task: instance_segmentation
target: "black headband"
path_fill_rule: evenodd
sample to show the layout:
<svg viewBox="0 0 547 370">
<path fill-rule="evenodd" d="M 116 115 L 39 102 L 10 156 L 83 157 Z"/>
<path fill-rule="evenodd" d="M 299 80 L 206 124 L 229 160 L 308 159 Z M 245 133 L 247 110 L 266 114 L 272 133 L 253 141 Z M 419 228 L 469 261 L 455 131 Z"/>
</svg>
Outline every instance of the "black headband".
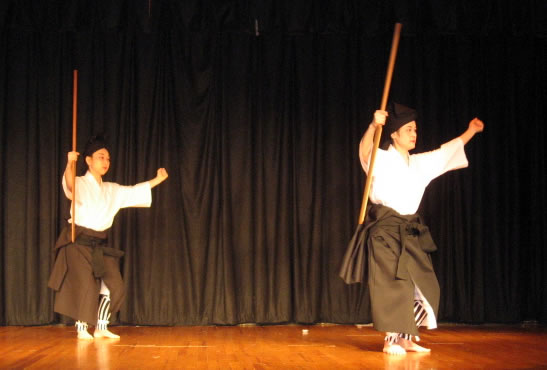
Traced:
<svg viewBox="0 0 547 370">
<path fill-rule="evenodd" d="M 387 111 L 388 115 L 384 129 L 388 135 L 390 135 L 401 127 L 408 123 L 417 119 L 417 111 L 401 104 L 395 103 L 390 103 Z"/>
<path fill-rule="evenodd" d="M 387 108 L 388 116 L 384 128 L 384 132 L 381 148 L 386 150 L 391 142 L 391 134 L 406 124 L 412 121 L 416 121 L 417 117 L 417 111 L 404 105 L 393 102 L 389 103 Z"/>
<path fill-rule="evenodd" d="M 83 155 L 84 153 L 84 158 L 88 156 L 92 156 L 95 152 L 101 149 L 106 149 L 110 152 L 108 144 L 107 145 L 104 135 L 100 134 L 99 134 L 90 138 L 87 143 Z"/>
</svg>

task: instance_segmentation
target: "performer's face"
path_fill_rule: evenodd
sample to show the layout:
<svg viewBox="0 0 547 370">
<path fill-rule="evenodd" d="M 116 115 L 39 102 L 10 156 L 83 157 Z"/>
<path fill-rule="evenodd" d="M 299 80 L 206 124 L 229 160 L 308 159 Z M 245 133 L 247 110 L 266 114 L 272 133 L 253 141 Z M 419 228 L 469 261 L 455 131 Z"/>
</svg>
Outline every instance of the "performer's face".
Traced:
<svg viewBox="0 0 547 370">
<path fill-rule="evenodd" d="M 403 149 L 409 151 L 415 148 L 417 137 L 417 126 L 415 121 L 411 121 L 401 127 L 395 132 L 391 134 L 391 138 L 392 138 L 395 146 Z"/>
<path fill-rule="evenodd" d="M 86 156 L 86 162 L 88 165 L 90 172 L 95 175 L 103 176 L 108 171 L 110 164 L 110 156 L 108 150 L 103 148 L 91 154 L 93 156 Z"/>
</svg>

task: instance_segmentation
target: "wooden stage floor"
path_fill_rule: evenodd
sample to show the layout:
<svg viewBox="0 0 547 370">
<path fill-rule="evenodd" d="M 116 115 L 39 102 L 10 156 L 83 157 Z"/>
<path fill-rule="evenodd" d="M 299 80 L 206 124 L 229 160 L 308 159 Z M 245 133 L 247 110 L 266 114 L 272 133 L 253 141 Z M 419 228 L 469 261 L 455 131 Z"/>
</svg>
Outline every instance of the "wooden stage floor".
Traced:
<svg viewBox="0 0 547 370">
<path fill-rule="evenodd" d="M 75 327 L 59 326 L 19 327 L 12 326 L 0 327 L 0 368 L 59 369 L 232 369 L 347 369 L 370 368 L 408 369 L 521 368 L 547 368 L 547 327 L 441 325 L 439 329 L 431 331 L 423 330 L 421 344 L 432 349 L 430 354 L 409 353 L 403 356 L 392 356 L 381 353 L 383 336 L 369 326 L 331 325 L 297 326 L 283 326 L 179 327 L 145 327 L 123 326 L 112 327 L 112 331 L 122 336 L 119 340 L 98 339 L 90 341 L 76 339 Z"/>
</svg>

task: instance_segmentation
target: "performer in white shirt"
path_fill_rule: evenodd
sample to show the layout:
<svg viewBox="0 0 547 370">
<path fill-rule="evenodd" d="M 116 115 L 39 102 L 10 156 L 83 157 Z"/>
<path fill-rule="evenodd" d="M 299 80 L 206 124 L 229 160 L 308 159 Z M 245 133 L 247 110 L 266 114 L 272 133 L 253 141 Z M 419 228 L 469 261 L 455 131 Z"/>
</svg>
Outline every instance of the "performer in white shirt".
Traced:
<svg viewBox="0 0 547 370">
<path fill-rule="evenodd" d="M 378 149 L 375 159 L 370 195 L 370 204 L 365 225 L 368 231 L 367 241 L 368 249 L 368 279 L 374 328 L 386 333 L 383 351 L 389 354 L 404 354 L 408 351 L 427 352 L 431 350 L 418 345 L 418 327 L 425 326 L 431 329 L 436 327 L 436 317 L 439 299 L 439 287 L 429 253 L 436 249 L 428 229 L 416 213 L 427 185 L 435 178 L 451 170 L 467 167 L 468 163 L 463 146 L 477 133 L 483 131 L 484 125 L 477 117 L 471 120 L 466 131 L 458 137 L 442 145 L 439 149 L 429 152 L 409 155 L 409 151 L 415 148 L 417 137 L 416 110 L 392 102 L 387 112 L 378 110 L 360 142 L 359 153 L 363 169 L 368 173 L 375 129 L 380 125 L 385 125 L 382 136 L 392 141 L 386 150 Z"/>
<path fill-rule="evenodd" d="M 55 292 L 54 311 L 76 320 L 78 338 L 83 339 L 104 338 L 120 338 L 109 331 L 107 327 L 111 315 L 119 310 L 125 296 L 125 290 L 119 268 L 119 258 L 123 255 L 122 251 L 108 247 L 107 232 L 111 226 L 115 215 L 123 207 L 151 207 L 151 189 L 165 180 L 169 176 L 164 168 L 158 169 L 156 178 L 133 186 L 124 186 L 110 182 L 103 182 L 102 178 L 110 168 L 110 153 L 102 136 L 95 136 L 87 143 L 84 155 L 88 170 L 84 176 L 76 177 L 76 200 L 72 196 L 73 182 L 72 163 L 78 160 L 79 152 L 69 152 L 67 165 L 62 180 L 62 184 L 66 197 L 76 202 L 76 215 L 69 220 L 69 224 L 61 233 L 55 246 L 57 253 L 53 269 L 48 284 Z M 76 241 L 71 243 L 71 222 L 76 224 Z M 87 330 L 88 325 L 95 325 L 94 336 L 90 335 Z"/>
</svg>

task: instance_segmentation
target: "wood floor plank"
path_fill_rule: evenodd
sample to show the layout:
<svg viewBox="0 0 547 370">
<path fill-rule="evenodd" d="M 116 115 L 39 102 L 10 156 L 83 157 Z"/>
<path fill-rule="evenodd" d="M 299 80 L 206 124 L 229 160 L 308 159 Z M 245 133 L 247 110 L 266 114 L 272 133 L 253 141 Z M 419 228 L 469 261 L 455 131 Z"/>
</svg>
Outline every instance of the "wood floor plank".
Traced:
<svg viewBox="0 0 547 370">
<path fill-rule="evenodd" d="M 75 328 L 62 326 L 22 327 L 0 327 L 1 368 L 28 369 L 261 369 L 345 369 L 372 368 L 407 369 L 433 368 L 442 369 L 485 368 L 547 368 L 547 351 L 544 344 L 547 340 L 547 327 L 526 328 L 496 325 L 482 326 L 442 325 L 438 330 L 423 331 L 421 344 L 432 349 L 430 354 L 409 353 L 403 356 L 391 356 L 381 353 L 383 336 L 368 326 L 362 327 L 343 325 L 290 326 L 201 327 L 141 327 L 125 326 L 113 327 L 113 331 L 121 335 L 121 340 L 76 340 Z"/>
</svg>

